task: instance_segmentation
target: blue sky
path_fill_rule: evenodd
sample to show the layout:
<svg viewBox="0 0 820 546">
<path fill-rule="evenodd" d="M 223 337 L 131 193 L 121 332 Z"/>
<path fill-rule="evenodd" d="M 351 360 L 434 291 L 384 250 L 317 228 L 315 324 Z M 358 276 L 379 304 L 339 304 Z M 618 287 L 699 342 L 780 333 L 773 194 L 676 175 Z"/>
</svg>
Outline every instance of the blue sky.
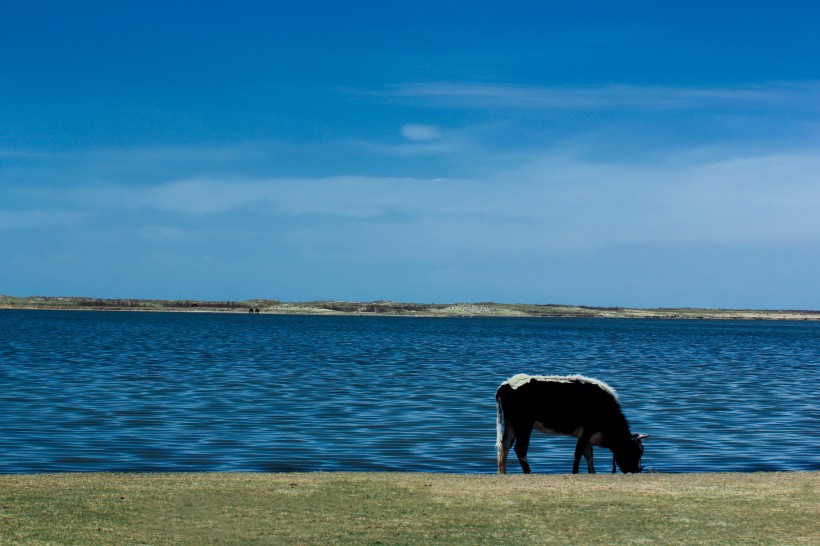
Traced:
<svg viewBox="0 0 820 546">
<path fill-rule="evenodd" d="M 3 1 L 0 41 L 0 293 L 15 295 L 74 295 L 171 299 L 392 300 L 424 302 L 485 301 L 652 307 L 683 306 L 820 309 L 820 3 L 814 2 L 371 2 L 31 2 Z"/>
</svg>

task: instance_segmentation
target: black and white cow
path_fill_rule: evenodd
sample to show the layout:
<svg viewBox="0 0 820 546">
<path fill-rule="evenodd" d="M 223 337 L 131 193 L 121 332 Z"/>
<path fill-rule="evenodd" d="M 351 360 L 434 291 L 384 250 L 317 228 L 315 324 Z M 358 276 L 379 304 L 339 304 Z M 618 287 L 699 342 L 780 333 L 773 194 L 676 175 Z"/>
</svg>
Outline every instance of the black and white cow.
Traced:
<svg viewBox="0 0 820 546">
<path fill-rule="evenodd" d="M 621 471 L 627 473 L 641 472 L 640 460 L 643 453 L 642 441 L 647 435 L 632 434 L 626 419 L 622 413 L 617 395 L 613 389 L 601 381 L 578 375 L 570 376 L 536 376 L 518 374 L 501 384 L 496 393 L 497 407 L 498 474 L 505 474 L 508 453 L 512 445 L 525 474 L 531 472 L 527 459 L 527 452 L 533 428 L 548 434 L 572 436 L 579 438 L 574 452 L 573 473 L 578 473 L 581 455 L 585 457 L 589 474 L 594 472 L 592 446 L 609 448 L 613 454 L 613 474 L 616 462 Z"/>
</svg>

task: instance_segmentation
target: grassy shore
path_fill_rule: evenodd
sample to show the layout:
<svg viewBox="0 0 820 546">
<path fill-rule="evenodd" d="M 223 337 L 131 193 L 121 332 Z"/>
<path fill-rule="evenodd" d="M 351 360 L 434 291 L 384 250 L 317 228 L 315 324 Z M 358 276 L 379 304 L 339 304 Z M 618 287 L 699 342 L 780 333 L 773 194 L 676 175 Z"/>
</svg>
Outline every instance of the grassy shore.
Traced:
<svg viewBox="0 0 820 546">
<path fill-rule="evenodd" d="M 233 301 L 106 299 L 79 297 L 17 297 L 0 295 L 0 309 L 104 310 L 139 311 L 248 313 L 252 310 L 269 314 L 393 316 L 452 317 L 582 317 L 615 318 L 700 319 L 766 320 L 820 320 L 820 311 L 804 310 L 703 309 L 697 308 L 667 308 L 645 309 L 614 307 L 595 307 L 548 304 L 504 304 L 491 302 L 438 304 L 422 303 L 404 303 L 384 300 L 371 302 L 320 301 L 304 302 L 283 302 L 275 300 L 257 299 L 239 302 Z"/>
<path fill-rule="evenodd" d="M 820 543 L 819 472 L 727 474 L 562 475 L 509 476 L 406 473 L 342 473 L 264 474 L 233 473 L 0 475 L 0 543 L 5 544 L 400 544 L 581 544 L 585 543 L 712 544 L 814 544 Z"/>
</svg>

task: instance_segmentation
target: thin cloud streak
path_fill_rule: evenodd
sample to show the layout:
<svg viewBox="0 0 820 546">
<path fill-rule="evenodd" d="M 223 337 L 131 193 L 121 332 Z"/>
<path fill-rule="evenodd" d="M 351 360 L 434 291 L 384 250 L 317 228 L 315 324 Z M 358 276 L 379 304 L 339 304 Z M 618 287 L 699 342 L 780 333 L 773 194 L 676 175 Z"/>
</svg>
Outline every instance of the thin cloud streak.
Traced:
<svg viewBox="0 0 820 546">
<path fill-rule="evenodd" d="M 489 85 L 466 83 L 433 82 L 420 84 L 402 84 L 381 92 L 374 93 L 389 97 L 411 99 L 428 99 L 449 107 L 474 108 L 498 107 L 577 110 L 637 109 L 670 110 L 688 110 L 722 105 L 749 106 L 774 103 L 798 109 L 808 109 L 814 111 L 820 109 L 820 82 L 779 83 L 741 87 L 724 87 L 720 88 L 619 85 L 563 87 L 542 87 L 511 85 Z"/>
<path fill-rule="evenodd" d="M 437 127 L 428 125 L 412 124 L 405 124 L 400 129 L 402 136 L 411 141 L 424 141 L 437 140 L 442 138 L 442 135 L 440 131 Z"/>
<path fill-rule="evenodd" d="M 156 187 L 145 193 L 142 202 L 144 206 L 195 215 L 221 213 L 245 210 L 266 214 L 277 214 L 289 216 L 318 215 L 358 219 L 378 217 L 392 212 L 421 211 L 458 214 L 460 209 L 449 199 L 431 200 L 432 195 L 442 196 L 458 192 L 465 182 L 456 180 L 341 176 L 315 179 L 258 179 L 232 180 L 204 178 L 174 182 Z M 432 209 L 428 206 L 431 201 L 437 202 Z"/>
<path fill-rule="evenodd" d="M 561 153 L 536 154 L 520 167 L 474 179 L 429 179 L 353 176 L 318 178 L 190 178 L 144 188 L 110 185 L 60 190 L 50 196 L 55 206 L 71 202 L 77 210 L 74 218 L 108 214 L 112 216 L 158 214 L 163 225 L 173 229 L 175 218 L 208 218 L 208 223 L 230 225 L 235 215 L 276 218 L 282 221 L 307 216 L 339 219 L 349 226 L 367 223 L 375 232 L 375 224 L 390 224 L 409 241 L 415 227 L 437 225 L 440 232 L 461 233 L 460 237 L 475 237 L 478 244 L 492 246 L 497 234 L 507 233 L 498 249 L 519 248 L 522 254 L 553 248 L 594 248 L 608 244 L 655 243 L 659 244 L 704 243 L 806 242 L 820 240 L 820 222 L 816 222 L 816 210 L 820 210 L 820 154 L 782 155 L 718 159 L 684 166 L 676 165 L 673 158 L 651 166 L 581 160 Z M 32 216 L 27 223 L 33 227 L 38 216 Z M 170 236 L 171 231 L 149 233 Z"/>
<path fill-rule="evenodd" d="M 82 221 L 86 214 L 82 212 L 70 210 L 4 210 L 0 209 L 0 230 L 22 230 L 33 229 L 42 230 L 46 229 L 72 227 L 77 225 Z"/>
<path fill-rule="evenodd" d="M 690 272 L 672 275 L 678 284 L 693 275 L 703 283 L 702 265 L 686 265 L 702 252 L 727 252 L 757 267 L 775 267 L 770 260 L 755 255 L 776 248 L 791 249 L 782 256 L 806 256 L 820 243 L 820 223 L 815 220 L 820 206 L 820 150 L 799 154 L 775 154 L 744 157 L 727 151 L 720 156 L 670 155 L 651 163 L 594 161 L 564 148 L 531 154 L 513 169 L 491 171 L 472 178 L 436 178 L 345 176 L 317 178 L 226 176 L 194 177 L 138 186 L 112 182 L 53 186 L 41 192 L 31 210 L 0 211 L 0 225 L 22 241 L 44 228 L 53 230 L 55 239 L 88 240 L 86 251 L 96 255 L 101 244 L 117 257 L 124 248 L 139 267 L 151 267 L 155 256 L 165 253 L 176 261 L 198 263 L 206 256 L 220 256 L 220 276 L 237 279 L 236 264 L 258 255 L 260 271 L 294 271 L 345 270 L 350 283 L 375 269 L 384 272 L 380 295 L 423 298 L 452 297 L 451 287 L 431 293 L 440 274 L 465 294 L 487 285 L 502 287 L 517 277 L 523 286 L 552 277 L 563 292 L 575 294 L 578 273 L 587 275 L 586 283 L 605 282 L 608 268 L 637 264 L 629 282 L 639 287 L 631 297 L 638 297 L 646 283 L 667 281 L 676 266 Z M 659 253 L 675 263 L 639 271 L 639 264 Z M 576 301 L 595 304 L 606 295 L 605 283 Z M 516 297 L 518 290 L 503 288 L 509 292 L 487 293 L 489 298 Z M 394 272 L 407 271 L 407 283 L 396 289 Z M 361 281 L 361 295 L 375 289 L 371 281 Z M 734 278 L 739 274 L 716 271 L 714 279 Z M 266 293 L 265 281 L 256 281 L 254 290 Z M 795 265 L 792 277 L 806 268 Z M 474 285 L 463 284 L 473 274 Z M 335 289 L 353 290 L 341 283 Z M 789 264 L 778 262 L 778 272 Z"/>
</svg>

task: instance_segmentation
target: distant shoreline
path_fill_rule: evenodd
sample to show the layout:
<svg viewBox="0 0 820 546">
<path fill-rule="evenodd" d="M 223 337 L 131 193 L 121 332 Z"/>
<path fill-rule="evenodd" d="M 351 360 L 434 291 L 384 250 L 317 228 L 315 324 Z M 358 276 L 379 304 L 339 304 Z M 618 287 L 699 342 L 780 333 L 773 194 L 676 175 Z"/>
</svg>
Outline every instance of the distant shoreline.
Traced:
<svg viewBox="0 0 820 546">
<path fill-rule="evenodd" d="M 352 302 L 325 300 L 306 302 L 283 302 L 275 300 L 257 299 L 242 301 L 106 299 L 80 297 L 17 297 L 0 295 L 0 309 L 130 311 L 214 313 L 249 313 L 305 315 L 440 317 L 523 317 L 546 318 L 628 318 L 663 319 L 773 320 L 820 321 L 820 311 L 802 310 L 703 309 L 699 308 L 662 308 L 652 309 L 578 306 L 547 304 L 503 304 L 490 302 L 441 304 L 403 303 L 384 300 L 371 302 Z"/>
</svg>

